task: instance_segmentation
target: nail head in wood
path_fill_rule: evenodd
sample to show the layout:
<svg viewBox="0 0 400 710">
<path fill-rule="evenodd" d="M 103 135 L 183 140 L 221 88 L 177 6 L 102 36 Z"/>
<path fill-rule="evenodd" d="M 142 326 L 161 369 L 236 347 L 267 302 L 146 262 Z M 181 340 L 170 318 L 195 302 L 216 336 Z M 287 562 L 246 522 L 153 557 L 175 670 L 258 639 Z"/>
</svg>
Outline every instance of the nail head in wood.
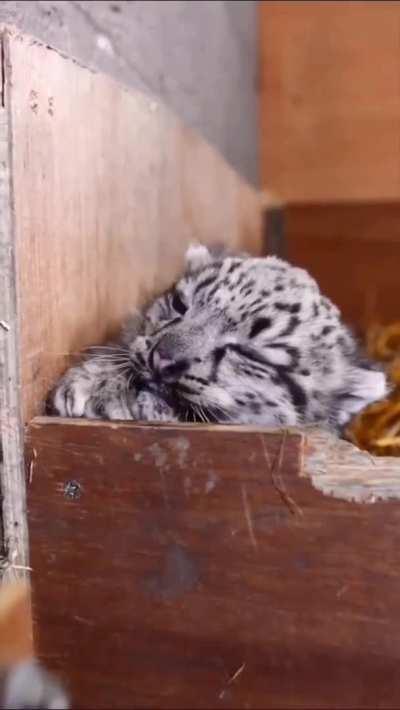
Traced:
<svg viewBox="0 0 400 710">
<path fill-rule="evenodd" d="M 72 480 L 65 483 L 64 493 L 65 497 L 70 499 L 75 500 L 80 498 L 82 493 L 82 489 L 80 484 L 76 481 Z"/>
</svg>

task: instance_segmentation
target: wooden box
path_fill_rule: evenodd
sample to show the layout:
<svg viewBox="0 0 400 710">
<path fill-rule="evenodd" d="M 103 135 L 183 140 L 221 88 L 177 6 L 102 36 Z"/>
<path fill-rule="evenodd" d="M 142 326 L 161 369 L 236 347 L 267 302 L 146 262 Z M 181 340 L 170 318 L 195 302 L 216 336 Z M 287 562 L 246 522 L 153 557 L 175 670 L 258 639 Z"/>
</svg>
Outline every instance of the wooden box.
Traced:
<svg viewBox="0 0 400 710">
<path fill-rule="evenodd" d="M 399 475 L 397 461 L 374 459 L 320 432 L 270 432 L 241 427 L 167 426 L 61 420 L 41 417 L 44 395 L 77 351 L 112 334 L 129 311 L 172 282 L 181 269 L 183 252 L 189 241 L 218 242 L 262 253 L 260 195 L 241 180 L 219 155 L 154 99 L 129 92 L 28 37 L 3 28 L 0 118 L 0 390 L 3 459 L 1 483 L 6 579 L 30 574 L 32 585 L 33 631 L 37 655 L 67 682 L 76 708 L 179 707 L 281 708 L 292 707 L 397 707 L 399 702 L 400 608 L 398 589 L 400 536 Z"/>
<path fill-rule="evenodd" d="M 400 692 L 398 658 L 400 651 L 400 515 L 399 494 L 398 462 L 378 460 L 320 432 L 264 432 L 246 427 L 193 425 L 152 427 L 129 423 L 106 423 L 36 418 L 29 427 L 28 492 L 35 640 L 42 659 L 65 678 L 79 708 L 356 708 L 398 707 Z"/>
</svg>

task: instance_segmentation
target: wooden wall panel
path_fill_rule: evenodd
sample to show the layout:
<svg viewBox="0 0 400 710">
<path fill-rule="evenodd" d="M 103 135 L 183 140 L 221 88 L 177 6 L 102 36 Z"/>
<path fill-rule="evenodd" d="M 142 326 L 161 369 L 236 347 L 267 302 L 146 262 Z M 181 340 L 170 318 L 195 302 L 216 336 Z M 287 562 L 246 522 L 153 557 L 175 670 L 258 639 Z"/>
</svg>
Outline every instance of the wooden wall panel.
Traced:
<svg viewBox="0 0 400 710">
<path fill-rule="evenodd" d="M 272 188 L 288 201 L 303 202 L 397 200 L 400 196 L 400 157 L 398 147 L 400 116 L 400 97 L 398 71 L 400 56 L 399 38 L 400 3 L 387 1 L 350 2 L 266 0 L 260 5 L 262 178 L 264 186 Z"/>
<path fill-rule="evenodd" d="M 398 501 L 375 502 L 381 497 L 399 497 L 398 460 L 376 460 L 322 433 L 268 432 L 249 427 L 163 426 L 42 419 L 31 422 L 29 437 L 32 464 L 27 466 L 35 638 L 39 657 L 70 684 L 74 708 L 126 708 L 397 708 L 400 694 L 400 599 L 399 594 L 400 534 Z M 346 488 L 349 499 L 365 500 L 364 504 L 342 499 Z M 332 495 L 324 495 L 314 488 L 310 480 Z"/>
<path fill-rule="evenodd" d="M 6 106 L 10 120 L 10 145 L 20 342 L 21 384 L 25 420 L 40 410 L 42 399 L 72 353 L 89 344 L 97 343 L 120 326 L 121 319 L 150 295 L 172 283 L 182 267 L 183 252 L 189 241 L 217 242 L 257 252 L 261 247 L 260 218 L 261 211 L 258 193 L 247 185 L 206 142 L 183 126 L 161 103 L 138 93 L 130 93 L 110 79 L 90 71 L 28 37 L 9 32 L 5 41 Z"/>
<path fill-rule="evenodd" d="M 385 324 L 400 319 L 399 286 L 400 251 L 400 203 L 367 204 L 357 203 L 353 204 L 327 204 L 289 205 L 285 211 L 285 228 L 286 256 L 290 261 L 307 269 L 317 280 L 321 288 L 340 308 L 346 321 L 362 333 L 373 323 Z"/>
</svg>

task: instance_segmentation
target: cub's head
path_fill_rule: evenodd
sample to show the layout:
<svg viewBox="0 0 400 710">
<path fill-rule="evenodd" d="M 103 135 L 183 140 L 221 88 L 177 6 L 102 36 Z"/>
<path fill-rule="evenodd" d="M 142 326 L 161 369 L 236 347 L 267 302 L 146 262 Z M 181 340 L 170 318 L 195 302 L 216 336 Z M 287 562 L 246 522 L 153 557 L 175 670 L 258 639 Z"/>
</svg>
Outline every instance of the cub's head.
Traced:
<svg viewBox="0 0 400 710">
<path fill-rule="evenodd" d="M 173 288 L 154 301 L 145 312 L 140 336 L 130 343 L 130 355 L 134 364 L 138 401 L 142 406 L 139 418 L 158 419 L 162 402 L 181 421 L 261 422 L 272 425 L 290 421 L 293 396 L 278 383 L 277 371 L 294 367 L 298 358 L 296 334 L 310 297 L 309 291 L 315 292 L 316 286 L 303 270 L 293 268 L 276 258 L 224 257 L 213 256 L 203 245 L 189 247 L 186 257 L 186 272 Z"/>
</svg>

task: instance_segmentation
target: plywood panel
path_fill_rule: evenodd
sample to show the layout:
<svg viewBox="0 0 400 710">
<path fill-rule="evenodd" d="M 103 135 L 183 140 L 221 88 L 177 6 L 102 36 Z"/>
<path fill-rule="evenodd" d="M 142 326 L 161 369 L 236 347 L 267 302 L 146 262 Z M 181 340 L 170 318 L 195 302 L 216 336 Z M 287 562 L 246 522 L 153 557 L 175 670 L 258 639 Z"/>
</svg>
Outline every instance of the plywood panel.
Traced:
<svg viewBox="0 0 400 710">
<path fill-rule="evenodd" d="M 33 604 L 37 649 L 41 658 L 71 685 L 75 706 L 82 708 L 214 708 L 352 708 L 399 707 L 400 603 L 399 595 L 400 535 L 398 501 L 372 503 L 374 490 L 387 483 L 393 497 L 396 486 L 395 467 L 381 459 L 375 467 L 367 455 L 323 435 L 263 431 L 239 427 L 159 426 L 43 419 L 32 422 L 28 444 L 35 453 L 28 498 L 33 576 Z M 359 499 L 356 488 L 368 491 L 369 506 L 323 495 L 310 482 L 319 478 L 323 491 L 346 489 Z"/>
<path fill-rule="evenodd" d="M 283 0 L 278 2 L 268 1 L 261 3 L 261 97 L 262 173 L 264 186 L 274 187 L 287 201 L 394 200 L 400 198 L 400 158 L 398 148 L 398 135 L 400 123 L 400 95 L 398 82 L 400 9 L 400 2 L 324 2 Z"/>
<path fill-rule="evenodd" d="M 394 203 L 373 204 L 353 203 L 351 204 L 291 205 L 285 210 L 286 252 L 288 260 L 309 270 L 318 281 L 321 288 L 341 309 L 345 320 L 363 333 L 373 323 L 387 323 L 400 319 L 399 288 L 400 241 L 400 204 Z"/>
<path fill-rule="evenodd" d="M 106 77 L 94 73 L 29 38 L 11 32 L 5 44 L 6 105 L 11 121 L 10 141 L 21 363 L 21 388 L 25 420 L 40 410 L 42 399 L 73 353 L 90 344 L 100 341 L 117 329 L 124 317 L 145 298 L 170 284 L 181 268 L 183 251 L 190 240 L 224 243 L 232 247 L 260 248 L 260 205 L 258 195 L 224 161 L 217 152 L 183 126 L 163 105 L 139 93 L 130 93 Z"/>
</svg>

